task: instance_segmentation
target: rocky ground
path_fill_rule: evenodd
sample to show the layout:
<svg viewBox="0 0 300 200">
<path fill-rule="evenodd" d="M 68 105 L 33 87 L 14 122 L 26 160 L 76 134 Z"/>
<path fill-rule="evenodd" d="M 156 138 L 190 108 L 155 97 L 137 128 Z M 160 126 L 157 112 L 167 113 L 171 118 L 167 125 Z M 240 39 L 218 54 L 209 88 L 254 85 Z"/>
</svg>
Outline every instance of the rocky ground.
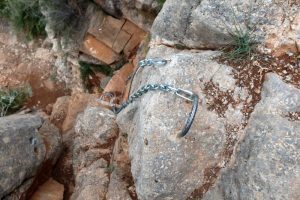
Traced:
<svg viewBox="0 0 300 200">
<path fill-rule="evenodd" d="M 32 91 L 32 96 L 25 106 L 27 108 L 33 108 L 45 110 L 47 105 L 55 103 L 56 99 L 61 96 L 67 95 L 69 93 L 63 83 L 58 82 L 56 75 L 56 71 L 53 63 L 55 59 L 53 54 L 51 52 L 51 43 L 48 42 L 41 39 L 39 40 L 29 42 L 24 39 L 18 39 L 13 34 L 12 30 L 4 19 L 1 19 L 0 38 L 0 67 L 1 71 L 0 78 L 0 88 L 12 88 L 22 86 L 29 86 Z M 24 40 L 21 43 L 20 40 Z"/>
<path fill-rule="evenodd" d="M 120 200 L 205 199 L 209 200 L 242 199 L 300 199 L 300 142 L 300 46 L 300 4 L 296 1 L 223 1 L 207 0 L 199 1 L 189 0 L 181 1 L 167 0 L 162 7 L 164 1 L 146 0 L 118 1 L 95 1 L 100 8 L 94 9 L 95 4 L 86 12 L 89 19 L 83 31 L 82 41 L 71 49 L 62 47 L 62 40 L 47 28 L 48 38 L 27 42 L 14 36 L 5 21 L 1 21 L 0 36 L 0 87 L 11 87 L 28 84 L 32 89 L 32 96 L 22 109 L 21 113 L 0 118 L 0 199 L 96 200 L 101 199 Z M 198 109 L 192 126 L 187 135 L 181 138 L 177 137 L 184 125 L 191 108 L 191 103 L 173 94 L 159 91 L 149 92 L 132 103 L 117 115 L 112 110 L 112 104 L 119 104 L 128 98 L 129 88 L 134 92 L 143 85 L 156 83 L 170 84 L 180 88 L 192 91 L 199 96 Z M 168 62 L 163 66 L 147 66 L 140 69 L 131 85 L 130 78 L 138 66 L 138 61 L 145 58 L 164 58 Z M 81 61 L 100 67 L 109 67 L 113 73 L 108 73 L 92 67 L 92 73 L 84 80 L 80 79 Z M 246 55 L 234 57 L 227 56 L 238 46 L 233 45 L 237 38 L 244 41 L 243 45 L 251 45 L 251 49 Z M 251 40 L 245 38 L 249 32 Z"/>
</svg>

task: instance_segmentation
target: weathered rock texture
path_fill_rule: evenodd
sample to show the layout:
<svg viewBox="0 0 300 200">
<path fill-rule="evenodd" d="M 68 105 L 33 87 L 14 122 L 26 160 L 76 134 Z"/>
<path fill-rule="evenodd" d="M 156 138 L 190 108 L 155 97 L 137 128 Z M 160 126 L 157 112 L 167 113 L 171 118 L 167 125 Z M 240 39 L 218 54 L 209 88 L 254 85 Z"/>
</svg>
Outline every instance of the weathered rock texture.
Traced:
<svg viewBox="0 0 300 200">
<path fill-rule="evenodd" d="M 94 0 L 104 11 L 113 16 L 119 18 L 123 17 L 128 19 L 136 24 L 145 30 L 150 30 L 152 24 L 158 12 L 161 8 L 163 3 L 159 3 L 159 1 L 155 0 L 124 0 L 126 1 L 118 0 Z"/>
<path fill-rule="evenodd" d="M 120 53 L 124 51 L 124 55 L 128 58 L 135 54 L 136 49 L 139 45 L 146 35 L 146 32 L 130 21 L 125 19 L 117 19 L 105 14 L 101 10 L 97 10 L 91 18 L 89 27 L 82 46 L 81 51 L 96 58 L 100 61 L 107 64 L 111 64 L 121 59 Z"/>
<path fill-rule="evenodd" d="M 232 34 L 236 37 L 242 35 L 237 32 L 249 33 L 259 44 L 265 45 L 272 50 L 274 54 L 279 56 L 288 52 L 297 52 L 300 44 L 299 37 L 300 32 L 299 19 L 300 15 L 299 8 L 300 4 L 296 1 L 267 1 L 269 0 L 257 1 L 249 0 L 243 1 L 229 0 L 231 1 L 219 0 L 183 0 L 167 0 L 162 10 L 156 18 L 152 28 L 152 33 L 164 39 L 166 43 L 172 44 L 180 44 L 192 48 L 218 48 L 222 46 L 230 44 L 234 38 Z"/>
<path fill-rule="evenodd" d="M 30 199 L 31 200 L 63 200 L 64 194 L 64 186 L 51 178 L 52 179 L 50 179 L 38 188 L 38 189 Z"/>
<path fill-rule="evenodd" d="M 246 128 L 244 138 L 239 145 L 232 166 L 222 170 L 221 175 L 216 185 L 205 195 L 204 199 L 208 200 L 243 199 L 247 200 L 254 199 L 286 199 L 295 200 L 300 198 L 300 126 L 300 122 L 290 118 L 291 113 L 299 112 L 300 106 L 300 90 L 290 85 L 286 84 L 276 75 L 269 73 L 263 86 L 262 99 L 257 105 L 252 115 Z"/>
<path fill-rule="evenodd" d="M 51 168 L 55 163 L 60 153 L 60 135 L 58 129 L 52 125 L 47 121 L 43 122 L 40 117 L 31 115 L 13 115 L 0 118 L 0 198 L 11 199 L 27 199 L 27 191 L 37 179 L 37 174 L 48 176 Z"/>
<path fill-rule="evenodd" d="M 83 199 L 88 200 L 94 200 L 105 199 L 109 182 L 109 171 L 110 167 L 109 165 L 114 141 L 118 133 L 118 128 L 115 122 L 115 115 L 109 110 L 97 107 L 89 107 L 83 112 L 85 113 L 79 115 L 77 121 L 75 128 L 75 138 L 73 152 L 73 169 L 75 176 L 75 189 L 71 199 L 74 200 L 79 200 Z"/>
<path fill-rule="evenodd" d="M 128 154 L 128 149 L 127 134 L 120 134 L 118 138 L 115 143 L 112 157 L 112 161 L 111 165 L 112 167 L 112 171 L 110 176 L 110 180 L 108 190 L 106 197 L 107 200 L 129 200 L 136 199 L 136 195 L 135 191 L 134 184 L 130 169 L 131 169 L 130 164 L 130 160 Z"/>
<path fill-rule="evenodd" d="M 131 158 L 131 170 L 134 178 L 138 199 L 187 199 L 196 189 L 203 188 L 212 183 L 215 173 L 228 162 L 232 146 L 245 119 L 241 110 L 248 97 L 247 92 L 235 85 L 235 80 L 231 74 L 232 68 L 218 63 L 212 59 L 220 53 L 218 52 L 179 51 L 163 46 L 157 46 L 149 50 L 148 57 L 161 57 L 170 60 L 166 66 L 160 67 L 147 67 L 137 75 L 132 88 L 134 90 L 143 85 L 151 83 L 161 83 L 170 84 L 180 88 L 191 90 L 197 93 L 200 98 L 199 109 L 192 127 L 187 136 L 180 139 L 176 137 L 183 127 L 191 108 L 191 104 L 172 94 L 157 91 L 145 94 L 141 99 L 130 105 L 118 115 L 117 120 L 121 131 L 128 134 L 129 148 L 129 154 Z M 220 110 L 215 110 L 208 107 L 215 99 L 209 99 L 207 88 L 208 84 L 213 84 L 221 91 L 230 92 L 237 91 L 235 97 L 225 96 L 220 97 Z M 234 108 L 231 101 L 236 101 Z M 228 134 L 230 129 L 234 134 Z M 245 95 L 241 97 L 242 90 Z"/>
</svg>

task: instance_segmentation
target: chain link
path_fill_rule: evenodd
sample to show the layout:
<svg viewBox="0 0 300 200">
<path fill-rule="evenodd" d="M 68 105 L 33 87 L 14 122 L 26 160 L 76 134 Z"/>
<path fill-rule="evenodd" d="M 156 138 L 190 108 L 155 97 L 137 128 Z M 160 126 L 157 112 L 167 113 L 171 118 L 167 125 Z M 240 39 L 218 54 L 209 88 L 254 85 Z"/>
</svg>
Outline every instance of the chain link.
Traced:
<svg viewBox="0 0 300 200">
<path fill-rule="evenodd" d="M 167 60 L 160 58 L 146 58 L 146 59 L 139 61 L 139 66 L 143 68 L 143 67 L 148 66 L 163 66 L 167 64 L 168 60 Z"/>
<path fill-rule="evenodd" d="M 191 92 L 186 90 L 180 89 L 178 89 L 171 85 L 163 84 L 148 84 L 143 86 L 129 97 L 127 101 L 122 104 L 120 108 L 118 108 L 114 107 L 113 111 L 117 114 L 131 103 L 142 96 L 143 95 L 150 91 L 160 90 L 159 91 L 174 93 L 176 95 L 189 101 L 193 101 L 193 96 L 195 95 Z"/>
<path fill-rule="evenodd" d="M 166 84 L 148 84 L 143 86 L 129 97 L 127 101 L 122 104 L 119 108 L 115 106 L 113 108 L 114 113 L 117 114 L 127 107 L 130 104 L 139 98 L 143 95 L 150 91 L 160 91 L 172 93 L 184 99 L 193 103 L 192 109 L 186 121 L 185 125 L 182 130 L 178 135 L 178 137 L 184 137 L 188 132 L 194 120 L 198 107 L 198 102 L 199 98 L 198 95 L 190 91 L 174 87 L 174 86 Z M 140 60 L 138 69 L 136 70 L 131 79 L 130 87 L 129 88 L 129 93 L 131 88 L 132 82 L 136 74 L 139 70 L 140 68 L 144 68 L 146 66 L 153 66 L 157 65 L 161 66 L 166 65 L 168 61 L 164 59 L 160 58 L 150 58 L 148 59 Z"/>
</svg>

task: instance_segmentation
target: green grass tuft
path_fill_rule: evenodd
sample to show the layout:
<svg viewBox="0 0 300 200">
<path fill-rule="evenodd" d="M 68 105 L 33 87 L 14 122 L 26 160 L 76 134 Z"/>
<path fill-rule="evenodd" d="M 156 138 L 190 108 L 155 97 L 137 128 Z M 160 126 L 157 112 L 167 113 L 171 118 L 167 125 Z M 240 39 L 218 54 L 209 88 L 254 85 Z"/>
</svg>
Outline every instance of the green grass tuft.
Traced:
<svg viewBox="0 0 300 200">
<path fill-rule="evenodd" d="M 29 86 L 23 86 L 25 87 L 20 87 L 12 89 L 0 89 L 0 117 L 7 116 L 5 115 L 11 114 L 17 111 L 21 108 L 31 95 L 32 94 L 31 89 Z"/>
<path fill-rule="evenodd" d="M 255 44 L 252 38 L 250 31 L 245 31 L 237 30 L 233 33 L 231 33 L 233 41 L 232 45 L 231 43 L 226 49 L 225 47 L 225 52 L 224 54 L 226 58 L 231 60 L 238 59 L 250 58 L 254 50 L 254 44 Z"/>
</svg>

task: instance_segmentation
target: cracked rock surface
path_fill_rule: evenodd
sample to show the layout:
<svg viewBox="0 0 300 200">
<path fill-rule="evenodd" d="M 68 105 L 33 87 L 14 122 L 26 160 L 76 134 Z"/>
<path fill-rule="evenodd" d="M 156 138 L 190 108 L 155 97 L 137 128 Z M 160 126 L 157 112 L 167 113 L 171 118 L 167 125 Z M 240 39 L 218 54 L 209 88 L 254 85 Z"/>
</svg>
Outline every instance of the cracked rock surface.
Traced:
<svg viewBox="0 0 300 200">
<path fill-rule="evenodd" d="M 192 48 L 217 48 L 232 43 L 233 38 L 232 35 L 244 35 L 240 33 L 249 33 L 253 37 L 255 41 L 272 49 L 274 54 L 278 56 L 283 54 L 287 51 L 293 52 L 297 52 L 297 48 L 300 44 L 299 38 L 300 30 L 299 22 L 300 16 L 299 7 L 299 3 L 292 1 L 273 1 L 265 0 L 259 1 L 247 0 L 243 1 L 229 0 L 187 0 L 183 1 L 179 0 L 167 0 L 162 10 L 156 18 L 152 27 L 152 33 L 164 39 L 166 43 L 173 44 L 180 44 Z"/>
<path fill-rule="evenodd" d="M 300 196 L 299 188 L 300 184 L 300 134 L 300 121 L 294 121 L 288 117 L 288 113 L 293 112 L 299 112 L 300 104 L 300 90 L 283 82 L 278 75 L 272 74 L 268 74 L 263 87 L 262 96 L 262 100 L 257 104 L 246 128 L 244 137 L 238 146 L 235 156 L 235 162 L 230 166 L 222 171 L 219 179 L 216 184 L 203 198 L 208 200 L 219 199 L 217 200 L 228 199 L 285 199 L 298 200 Z"/>
<path fill-rule="evenodd" d="M 133 84 L 133 90 L 150 83 L 161 83 L 170 84 L 180 88 L 194 91 L 200 96 L 199 109 L 192 127 L 187 136 L 183 138 L 176 137 L 183 127 L 191 108 L 191 104 L 172 94 L 157 91 L 149 92 L 130 105 L 118 115 L 117 120 L 121 132 L 128 134 L 129 152 L 131 159 L 131 169 L 135 183 L 138 199 L 186 199 L 197 189 L 203 190 L 214 182 L 215 173 L 228 162 L 230 153 L 242 127 L 244 119 L 241 109 L 247 96 L 242 100 L 239 96 L 240 102 L 231 107 L 224 103 L 219 104 L 226 117 L 221 117 L 217 111 L 208 108 L 209 101 L 206 96 L 206 84 L 211 83 L 221 90 L 217 85 L 222 85 L 222 91 L 234 91 L 236 87 L 233 77 L 228 71 L 232 71 L 231 67 L 219 64 L 212 59 L 220 52 L 206 51 L 179 51 L 168 47 L 161 46 L 150 49 L 148 57 L 162 57 L 170 61 L 164 67 L 146 67 L 137 75 Z"/>
<path fill-rule="evenodd" d="M 83 113 L 78 116 L 75 128 L 75 137 L 73 151 L 73 169 L 75 177 L 75 187 L 74 192 L 71 197 L 71 200 L 79 200 L 83 199 L 88 200 L 92 200 L 105 199 L 108 188 L 109 180 L 109 165 L 111 156 L 113 149 L 113 144 L 118 132 L 118 128 L 115 122 L 115 116 L 110 110 L 99 107 L 87 107 Z"/>
<path fill-rule="evenodd" d="M 6 117 L 1 117 L 0 120 L 0 198 L 11 199 L 18 197 L 18 199 L 26 199 L 26 193 L 30 188 L 37 175 L 44 172 L 45 169 L 50 169 L 55 163 L 60 153 L 60 135 L 58 129 L 47 121 L 44 122 L 39 116 L 27 114 L 25 115 L 13 115 Z"/>
</svg>

